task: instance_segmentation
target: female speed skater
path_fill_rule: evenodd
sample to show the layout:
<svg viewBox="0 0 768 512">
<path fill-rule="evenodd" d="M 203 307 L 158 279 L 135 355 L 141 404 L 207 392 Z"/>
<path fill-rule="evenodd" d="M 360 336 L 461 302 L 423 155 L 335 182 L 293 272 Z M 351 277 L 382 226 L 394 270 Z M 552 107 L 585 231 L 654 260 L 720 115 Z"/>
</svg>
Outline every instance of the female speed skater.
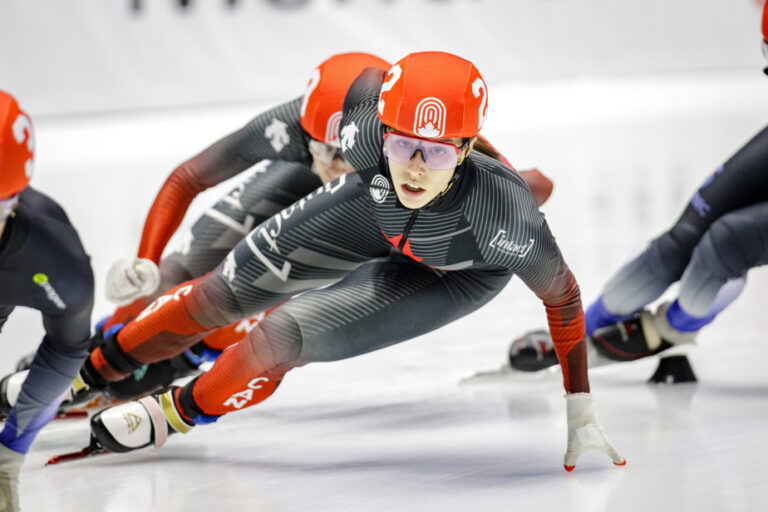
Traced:
<svg viewBox="0 0 768 512">
<path fill-rule="evenodd" d="M 105 380 L 118 380 L 142 365 L 163 359 L 188 347 L 208 333 L 260 311 L 275 308 L 243 340 L 222 353 L 209 372 L 158 395 L 106 409 L 92 418 L 93 445 L 115 451 L 128 451 L 153 444 L 161 447 L 169 432 L 183 432 L 259 402 L 270 396 L 288 370 L 311 362 L 334 361 L 374 351 L 419 336 L 458 319 L 488 303 L 516 273 L 544 303 L 563 370 L 568 422 L 568 444 L 563 465 L 571 471 L 584 450 L 603 450 L 618 466 L 625 463 L 595 421 L 587 373 L 584 320 L 577 286 L 530 191 L 520 176 L 500 161 L 472 149 L 487 112 L 488 90 L 480 74 L 471 62 L 441 51 L 408 54 L 387 72 L 367 69 L 353 84 L 346 96 L 340 136 L 344 158 L 358 170 L 326 184 L 254 228 L 210 274 L 181 284 L 162 295 L 123 328 L 105 340 L 97 368 Z M 131 429 L 123 420 L 125 414 L 135 414 L 146 427 Z M 87 363 L 80 374 L 89 380 Z"/>
<path fill-rule="evenodd" d="M 169 176 L 152 205 L 146 221 L 137 257 L 118 260 L 110 269 L 107 279 L 107 298 L 121 306 L 98 327 L 92 346 L 96 347 L 89 360 L 97 367 L 102 353 L 98 346 L 111 327 L 128 322 L 162 293 L 184 281 L 203 276 L 221 262 L 229 251 L 254 227 L 307 194 L 353 169 L 343 158 L 339 145 L 338 130 L 344 96 L 353 79 L 366 67 L 389 69 L 389 63 L 373 55 L 362 53 L 345 53 L 329 57 L 312 72 L 304 95 L 259 115 L 241 129 L 225 137 L 180 166 Z M 76 379 L 73 390 L 78 402 L 86 401 L 104 390 L 113 398 L 130 399 L 159 390 L 181 377 L 197 373 L 201 362 L 215 358 L 222 350 L 243 338 L 267 312 L 258 313 L 215 331 L 185 351 L 171 358 L 141 367 L 120 381 L 103 381 L 97 377 L 88 383 Z M 161 255 L 171 235 L 175 232 L 193 198 L 204 189 L 240 173 L 256 164 L 252 173 L 197 220 L 177 251 L 160 260 Z M 552 192 L 552 183 L 536 169 L 521 172 L 540 206 Z M 4 378 L 10 399 L 23 382 L 24 372 Z M 485 140 L 479 149 L 506 162 Z"/>
</svg>

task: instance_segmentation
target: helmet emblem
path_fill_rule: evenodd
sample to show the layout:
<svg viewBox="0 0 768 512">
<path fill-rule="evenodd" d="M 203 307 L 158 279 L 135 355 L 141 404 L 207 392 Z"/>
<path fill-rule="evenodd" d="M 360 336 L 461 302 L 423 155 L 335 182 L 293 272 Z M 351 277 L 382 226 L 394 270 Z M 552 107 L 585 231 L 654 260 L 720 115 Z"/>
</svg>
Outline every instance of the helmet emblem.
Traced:
<svg viewBox="0 0 768 512">
<path fill-rule="evenodd" d="M 342 111 L 338 111 L 331 115 L 328 120 L 326 130 L 325 143 L 333 145 L 338 146 L 339 142 L 339 127 L 341 122 L 342 116 Z"/>
<path fill-rule="evenodd" d="M 442 137 L 445 130 L 446 108 L 442 101 L 434 97 L 429 97 L 421 100 L 417 105 L 414 120 L 414 133 L 423 137 Z"/>
</svg>

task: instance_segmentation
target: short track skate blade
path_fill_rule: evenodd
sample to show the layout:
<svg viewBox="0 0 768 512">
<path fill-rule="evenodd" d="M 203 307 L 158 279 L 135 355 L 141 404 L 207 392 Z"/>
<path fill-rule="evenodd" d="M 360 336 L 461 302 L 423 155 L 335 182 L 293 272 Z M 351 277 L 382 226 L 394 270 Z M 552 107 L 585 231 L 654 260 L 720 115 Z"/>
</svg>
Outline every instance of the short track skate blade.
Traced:
<svg viewBox="0 0 768 512">
<path fill-rule="evenodd" d="M 102 454 L 110 453 L 110 452 L 96 443 L 93 443 L 79 451 L 64 454 L 51 457 L 45 464 L 47 466 L 64 462 L 68 462 Z"/>
<path fill-rule="evenodd" d="M 58 412 L 54 419 L 60 420 L 63 419 L 75 419 L 88 418 L 88 412 L 83 409 L 73 409 L 69 410 L 63 411 Z"/>
<path fill-rule="evenodd" d="M 459 384 L 464 385 L 504 383 L 520 381 L 550 381 L 555 376 L 559 375 L 560 371 L 558 365 L 534 372 L 527 372 L 518 370 L 505 365 L 496 370 L 480 371 L 460 379 Z"/>
</svg>

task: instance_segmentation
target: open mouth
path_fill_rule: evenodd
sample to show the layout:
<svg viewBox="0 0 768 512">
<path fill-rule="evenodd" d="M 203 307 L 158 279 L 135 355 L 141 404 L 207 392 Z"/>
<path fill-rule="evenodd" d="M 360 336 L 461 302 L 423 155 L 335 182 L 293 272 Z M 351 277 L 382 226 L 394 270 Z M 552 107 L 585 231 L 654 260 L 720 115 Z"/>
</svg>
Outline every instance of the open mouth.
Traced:
<svg viewBox="0 0 768 512">
<path fill-rule="evenodd" d="M 420 186 L 416 184 L 410 183 L 406 183 L 401 186 L 402 191 L 408 196 L 414 197 L 420 195 L 426 191 Z"/>
</svg>

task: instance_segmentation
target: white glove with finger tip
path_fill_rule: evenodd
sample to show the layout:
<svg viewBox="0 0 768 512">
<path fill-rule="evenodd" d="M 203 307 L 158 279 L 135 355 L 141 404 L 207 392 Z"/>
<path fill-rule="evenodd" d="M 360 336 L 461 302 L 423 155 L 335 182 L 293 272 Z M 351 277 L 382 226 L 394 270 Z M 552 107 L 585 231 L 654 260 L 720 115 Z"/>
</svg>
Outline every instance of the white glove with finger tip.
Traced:
<svg viewBox="0 0 768 512">
<path fill-rule="evenodd" d="M 139 298 L 154 293 L 160 285 L 159 269 L 153 261 L 145 258 L 123 258 L 112 264 L 107 274 L 106 287 L 106 298 L 115 305 L 122 306 L 129 304 Z"/>
<path fill-rule="evenodd" d="M 622 466 L 626 465 L 626 459 L 620 455 L 613 445 L 609 442 L 601 427 L 597 423 L 594 416 L 592 395 L 588 393 L 570 393 L 565 395 L 567 405 L 568 439 L 567 449 L 564 459 L 564 468 L 569 472 L 574 469 L 578 458 L 585 452 L 591 450 L 600 450 L 610 457 L 615 465 Z"/>
</svg>

